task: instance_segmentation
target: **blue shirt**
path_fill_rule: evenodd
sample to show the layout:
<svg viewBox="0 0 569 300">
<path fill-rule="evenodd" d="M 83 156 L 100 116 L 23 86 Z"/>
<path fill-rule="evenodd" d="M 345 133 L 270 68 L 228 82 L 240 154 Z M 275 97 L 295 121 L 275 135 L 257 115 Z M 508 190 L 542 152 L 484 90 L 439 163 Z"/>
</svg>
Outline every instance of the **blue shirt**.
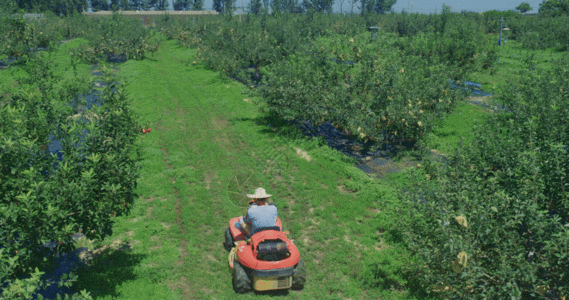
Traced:
<svg viewBox="0 0 569 300">
<path fill-rule="evenodd" d="M 272 204 L 268 204 L 261 206 L 257 206 L 256 204 L 252 204 L 248 210 L 245 218 L 244 219 L 245 222 L 250 225 L 251 233 L 255 232 L 257 228 L 265 227 L 269 227 L 276 226 L 276 219 L 278 216 L 277 208 Z"/>
</svg>

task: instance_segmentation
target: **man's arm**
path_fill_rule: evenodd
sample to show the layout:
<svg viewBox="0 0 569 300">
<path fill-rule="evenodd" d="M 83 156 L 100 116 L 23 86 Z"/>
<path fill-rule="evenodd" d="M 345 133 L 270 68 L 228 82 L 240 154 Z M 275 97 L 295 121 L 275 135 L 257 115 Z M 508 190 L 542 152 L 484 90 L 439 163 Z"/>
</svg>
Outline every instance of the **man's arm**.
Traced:
<svg viewBox="0 0 569 300">
<path fill-rule="evenodd" d="M 243 217 L 243 221 L 250 225 L 251 225 L 251 220 L 249 216 L 249 210 L 247 210 L 247 212 L 244 218 Z"/>
</svg>

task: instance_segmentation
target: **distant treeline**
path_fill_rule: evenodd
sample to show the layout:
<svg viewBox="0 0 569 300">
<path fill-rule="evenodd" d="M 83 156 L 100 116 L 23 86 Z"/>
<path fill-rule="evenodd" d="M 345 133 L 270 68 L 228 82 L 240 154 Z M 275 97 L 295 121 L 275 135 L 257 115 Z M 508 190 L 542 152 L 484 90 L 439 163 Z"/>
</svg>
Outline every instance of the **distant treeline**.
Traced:
<svg viewBox="0 0 569 300">
<path fill-rule="evenodd" d="M 168 0 L 4 0 L 0 5 L 0 9 L 11 12 L 22 9 L 28 12 L 40 12 L 51 11 L 58 15 L 68 15 L 74 12 L 81 12 L 86 11 L 91 7 L 93 11 L 108 10 L 167 10 L 169 6 Z M 203 0 L 173 0 L 174 10 L 201 10 L 203 5 Z"/>
<path fill-rule="evenodd" d="M 94 12 L 104 10 L 139 10 L 143 11 L 154 10 L 169 10 L 169 0 L 3 0 L 0 4 L 0 11 L 14 12 L 22 9 L 27 12 L 41 12 L 50 11 L 60 16 L 66 16 L 74 12 L 83 12 L 91 8 Z M 367 13 L 378 14 L 393 12 L 392 8 L 398 0 L 250 0 L 247 6 L 249 12 L 254 14 L 286 12 L 291 13 L 304 13 L 311 12 L 332 13 L 332 8 L 335 2 L 348 3 L 351 7 L 352 14 L 354 7 L 363 15 Z M 539 6 L 538 15 L 547 17 L 569 15 L 569 0 L 544 0 Z M 173 10 L 203 10 L 204 0 L 173 0 Z M 213 9 L 220 13 L 232 13 L 235 9 L 236 0 L 213 0 Z M 497 14 L 500 14 L 505 17 L 510 15 L 528 11 L 533 9 L 525 2 L 514 9 L 504 12 L 493 11 Z"/>
</svg>

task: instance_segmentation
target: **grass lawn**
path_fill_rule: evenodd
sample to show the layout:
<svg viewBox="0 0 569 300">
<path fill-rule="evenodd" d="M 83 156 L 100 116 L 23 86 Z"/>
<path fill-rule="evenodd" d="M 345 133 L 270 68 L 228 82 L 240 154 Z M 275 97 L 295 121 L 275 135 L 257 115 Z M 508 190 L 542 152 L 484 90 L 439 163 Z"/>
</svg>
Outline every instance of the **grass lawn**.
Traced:
<svg viewBox="0 0 569 300">
<path fill-rule="evenodd" d="M 483 108 L 466 102 L 460 102 L 452 113 L 446 117 L 444 121 L 439 121 L 431 133 L 427 135 L 426 142 L 428 147 L 448 156 L 453 154 L 462 137 L 465 143 L 472 140 L 473 136 L 473 129 L 477 122 L 479 123 L 483 122 L 489 111 Z"/>
</svg>

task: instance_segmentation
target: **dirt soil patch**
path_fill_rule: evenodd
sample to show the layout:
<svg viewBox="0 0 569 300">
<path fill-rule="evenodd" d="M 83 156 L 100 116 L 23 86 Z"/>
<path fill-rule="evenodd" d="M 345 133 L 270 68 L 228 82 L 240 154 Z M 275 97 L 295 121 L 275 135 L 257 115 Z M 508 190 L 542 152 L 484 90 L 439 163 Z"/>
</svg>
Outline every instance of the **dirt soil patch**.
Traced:
<svg viewBox="0 0 569 300">
<path fill-rule="evenodd" d="M 302 158 L 308 161 L 311 161 L 312 159 L 310 155 L 305 151 L 299 148 L 295 148 L 297 155 Z"/>
</svg>

